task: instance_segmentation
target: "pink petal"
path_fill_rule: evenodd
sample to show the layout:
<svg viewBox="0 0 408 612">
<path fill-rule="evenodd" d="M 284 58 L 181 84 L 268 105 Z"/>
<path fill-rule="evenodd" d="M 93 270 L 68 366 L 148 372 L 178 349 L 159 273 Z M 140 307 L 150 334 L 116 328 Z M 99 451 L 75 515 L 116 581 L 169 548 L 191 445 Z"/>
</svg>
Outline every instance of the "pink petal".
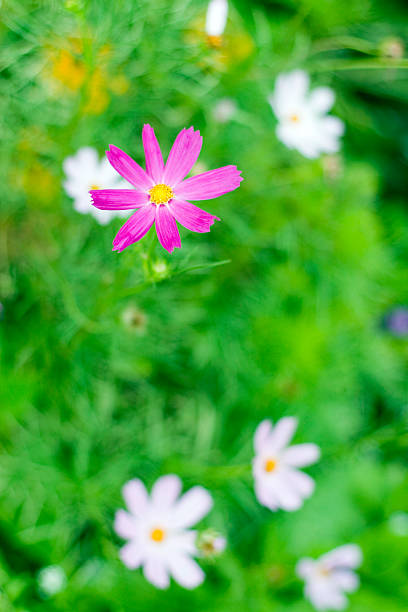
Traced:
<svg viewBox="0 0 408 612">
<path fill-rule="evenodd" d="M 136 542 L 129 542 L 124 546 L 120 549 L 119 554 L 120 558 L 125 565 L 130 569 L 135 569 L 139 567 L 143 561 L 143 553 L 141 549 Z"/>
<path fill-rule="evenodd" d="M 145 155 L 146 163 L 146 171 L 153 180 L 155 184 L 161 184 L 164 170 L 164 164 L 161 150 L 153 129 L 149 124 L 145 124 L 143 128 L 142 136 Z"/>
<path fill-rule="evenodd" d="M 146 205 L 135 212 L 120 229 L 113 242 L 113 250 L 123 251 L 125 248 L 141 239 L 148 231 L 154 223 L 156 211 L 155 209 L 155 205 Z"/>
<path fill-rule="evenodd" d="M 170 253 L 176 248 L 181 248 L 181 241 L 176 221 L 165 205 L 156 206 L 156 229 L 158 238 L 161 245 Z"/>
<path fill-rule="evenodd" d="M 152 503 L 160 509 L 167 508 L 175 502 L 181 491 L 182 486 L 180 478 L 175 475 L 167 475 L 158 479 L 154 485 L 152 490 L 151 497 Z"/>
<path fill-rule="evenodd" d="M 137 527 L 137 522 L 133 516 L 123 510 L 120 510 L 115 513 L 114 528 L 115 532 L 121 537 L 125 539 L 130 539 L 135 538 L 138 532 Z"/>
<path fill-rule="evenodd" d="M 255 432 L 254 437 L 254 449 L 257 454 L 261 453 L 268 439 L 269 435 L 272 430 L 272 424 L 270 420 L 263 420 L 258 426 Z"/>
<path fill-rule="evenodd" d="M 204 580 L 205 576 L 203 571 L 195 561 L 186 555 L 180 554 L 174 554 L 169 557 L 168 564 L 169 562 L 169 569 L 174 579 L 182 586 L 187 589 L 192 589 L 198 587 Z"/>
<path fill-rule="evenodd" d="M 199 131 L 194 131 L 193 126 L 188 129 L 184 129 L 178 134 L 170 152 L 167 160 L 163 176 L 163 183 L 173 187 L 179 183 L 190 171 L 197 160 L 201 150 L 202 144 L 202 138 Z"/>
<path fill-rule="evenodd" d="M 121 491 L 127 507 L 132 514 L 137 517 L 142 517 L 146 512 L 148 508 L 148 495 L 145 487 L 143 483 L 140 479 L 133 479 L 125 484 Z"/>
<path fill-rule="evenodd" d="M 225 194 L 238 188 L 243 179 L 240 175 L 241 173 L 236 166 L 230 165 L 197 175 L 187 179 L 178 185 L 173 190 L 177 199 L 196 200 L 205 200 L 214 198 Z"/>
<path fill-rule="evenodd" d="M 310 465 L 314 463 L 319 459 L 320 455 L 320 450 L 318 446 L 314 444 L 310 443 L 305 443 L 292 446 L 288 448 L 284 451 L 282 456 L 285 463 L 293 467 L 304 467 Z"/>
<path fill-rule="evenodd" d="M 135 209 L 146 204 L 149 200 L 148 194 L 131 189 L 99 189 L 90 191 L 93 206 L 101 210 L 122 210 Z"/>
<path fill-rule="evenodd" d="M 167 588 L 170 582 L 168 572 L 162 560 L 158 558 L 153 557 L 149 557 L 144 564 L 143 572 L 146 579 L 152 584 L 158 588 L 163 589 Z"/>
<path fill-rule="evenodd" d="M 148 191 L 154 184 L 153 180 L 134 160 L 123 151 L 114 145 L 110 145 L 109 149 L 106 153 L 108 160 L 113 167 L 121 176 L 138 189 L 144 191 Z"/>
<path fill-rule="evenodd" d="M 203 233 L 210 231 L 210 227 L 214 222 L 216 220 L 220 220 L 219 218 L 203 210 L 188 202 L 174 199 L 168 203 L 168 208 L 176 220 L 182 225 L 191 231 Z"/>
<path fill-rule="evenodd" d="M 170 520 L 173 528 L 186 528 L 190 527 L 196 523 L 209 512 L 213 504 L 212 498 L 209 492 L 201 486 L 196 486 L 191 489 L 181 497 L 174 507 Z"/>
</svg>

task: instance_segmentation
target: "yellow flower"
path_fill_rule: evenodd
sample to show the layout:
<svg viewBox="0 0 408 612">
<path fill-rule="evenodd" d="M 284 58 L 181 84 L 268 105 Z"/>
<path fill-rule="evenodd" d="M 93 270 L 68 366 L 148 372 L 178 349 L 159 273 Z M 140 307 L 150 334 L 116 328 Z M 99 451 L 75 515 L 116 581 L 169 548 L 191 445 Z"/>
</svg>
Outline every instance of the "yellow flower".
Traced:
<svg viewBox="0 0 408 612">
<path fill-rule="evenodd" d="M 51 74 L 53 78 L 72 91 L 76 91 L 81 88 L 86 76 L 86 68 L 83 61 L 75 56 L 69 51 L 65 49 L 61 49 L 57 54 L 52 64 Z"/>
<path fill-rule="evenodd" d="M 84 48 L 94 45 L 93 39 L 82 40 L 78 38 L 71 38 L 64 41 L 65 47 L 61 49 L 56 42 L 53 47 L 47 47 L 46 53 L 49 60 L 43 76 L 52 83 L 52 88 L 54 95 L 60 95 L 68 90 L 73 93 L 81 92 L 83 104 L 82 111 L 87 114 L 99 114 L 105 111 L 110 101 L 110 91 L 117 95 L 122 95 L 128 91 L 130 84 L 127 78 L 122 73 L 117 73 L 111 79 L 108 69 L 108 62 L 112 54 L 112 45 L 106 44 L 99 48 L 96 54 L 94 66 L 89 66 L 84 59 Z"/>
</svg>

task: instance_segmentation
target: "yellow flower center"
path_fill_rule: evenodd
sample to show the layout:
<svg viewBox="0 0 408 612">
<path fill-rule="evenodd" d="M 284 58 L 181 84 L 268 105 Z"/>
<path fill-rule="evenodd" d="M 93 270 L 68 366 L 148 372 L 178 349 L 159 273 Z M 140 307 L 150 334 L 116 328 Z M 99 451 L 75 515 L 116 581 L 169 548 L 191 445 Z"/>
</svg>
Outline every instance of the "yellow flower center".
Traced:
<svg viewBox="0 0 408 612">
<path fill-rule="evenodd" d="M 292 114 L 289 118 L 292 123 L 299 123 L 300 119 L 298 114 Z"/>
<path fill-rule="evenodd" d="M 174 193 L 170 187 L 164 184 L 159 184 L 152 187 L 149 191 L 150 197 L 150 201 L 158 205 L 166 203 L 174 197 Z"/>
<path fill-rule="evenodd" d="M 90 190 L 98 190 L 100 189 L 99 185 L 93 184 L 90 186 Z"/>
<path fill-rule="evenodd" d="M 166 535 L 164 530 L 160 528 L 155 528 L 150 532 L 150 537 L 153 541 L 158 543 L 163 541 Z"/>
<path fill-rule="evenodd" d="M 208 46 L 214 49 L 219 49 L 222 47 L 223 43 L 222 36 L 213 35 L 209 35 L 208 34 L 207 39 Z"/>
<path fill-rule="evenodd" d="M 275 459 L 270 458 L 265 461 L 264 466 L 265 471 L 269 473 L 272 472 L 276 468 L 277 462 Z"/>
</svg>

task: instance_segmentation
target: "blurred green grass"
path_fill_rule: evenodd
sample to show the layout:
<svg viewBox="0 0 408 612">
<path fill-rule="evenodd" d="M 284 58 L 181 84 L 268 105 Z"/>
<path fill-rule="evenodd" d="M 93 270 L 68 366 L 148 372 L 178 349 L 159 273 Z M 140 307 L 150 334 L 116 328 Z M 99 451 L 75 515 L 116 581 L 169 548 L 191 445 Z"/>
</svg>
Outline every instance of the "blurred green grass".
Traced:
<svg viewBox="0 0 408 612">
<path fill-rule="evenodd" d="M 393 338 L 380 325 L 385 312 L 395 304 L 408 304 L 406 195 L 408 179 L 407 59 L 384 57 L 383 44 L 393 36 L 407 45 L 408 19 L 405 2 L 287 0 L 232 3 L 223 50 L 209 49 L 202 31 L 206 2 L 175 0 L 31 2 L 2 2 L 0 108 L 2 130 L 0 175 L 4 193 L 0 210 L 0 300 L 5 309 L 0 325 L 0 605 L 5 611 L 68 610 L 108 612 L 131 610 L 235 610 L 238 603 L 249 611 L 311 611 L 292 569 L 301 555 L 316 555 L 350 540 L 361 544 L 364 554 L 360 590 L 349 600 L 351 612 L 407 612 L 407 534 L 399 536 L 392 528 L 394 513 L 407 512 L 407 341 Z M 193 125 L 205 136 L 200 162 L 210 168 L 234 162 L 246 177 L 239 190 L 210 203 L 209 210 L 223 219 L 206 235 L 182 232 L 183 250 L 172 255 L 155 251 L 171 277 L 145 286 L 142 264 L 149 238 L 119 255 L 110 250 L 119 219 L 102 228 L 91 217 L 77 214 L 62 188 L 62 161 L 82 146 L 95 146 L 101 154 L 112 142 L 142 162 L 141 127 L 146 122 L 153 124 L 165 152 L 181 127 Z M 203 563 L 208 579 L 197 591 L 187 592 L 175 585 L 163 594 L 121 565 L 116 553 L 120 544 L 112 529 L 113 512 L 122 505 L 120 488 L 127 479 L 140 475 L 150 485 L 159 474 L 178 472 L 186 486 L 201 483 L 212 491 L 216 504 L 208 522 L 227 535 L 230 548 L 215 564 Z M 322 461 L 310 470 L 318 485 L 314 495 L 297 514 L 271 513 L 256 504 L 249 469 L 254 428 L 263 417 L 278 418 L 286 414 L 300 417 L 298 441 L 315 441 L 322 449 Z M 337 94 L 334 112 L 346 122 L 346 134 L 334 177 L 323 160 L 308 161 L 276 141 L 274 118 L 266 99 L 279 72 L 301 66 L 310 72 L 313 84 L 331 85 Z M 37 587 L 38 570 L 53 563 L 63 567 L 68 577 L 67 588 L 53 598 L 43 599 Z M 221 125 L 212 117 L 216 102 L 226 97 L 235 99 L 239 110 L 234 120 Z M 123 323 L 123 311 L 131 306 L 145 314 L 146 324 L 136 329 Z M 176 269 L 226 260 L 231 263 L 172 276 Z"/>
</svg>

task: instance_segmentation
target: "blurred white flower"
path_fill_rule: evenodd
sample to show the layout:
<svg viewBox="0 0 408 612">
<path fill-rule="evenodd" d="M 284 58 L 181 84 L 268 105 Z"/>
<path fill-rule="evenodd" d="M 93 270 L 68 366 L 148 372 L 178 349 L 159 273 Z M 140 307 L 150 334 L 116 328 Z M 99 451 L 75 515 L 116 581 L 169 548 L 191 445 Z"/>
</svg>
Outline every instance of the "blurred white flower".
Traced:
<svg viewBox="0 0 408 612">
<path fill-rule="evenodd" d="M 359 546 L 353 544 L 349 544 L 337 548 L 315 560 L 308 558 L 301 559 L 296 566 L 296 574 L 305 581 L 304 595 L 317 610 L 342 610 L 346 608 L 348 601 L 344 594 L 353 592 L 359 587 L 359 578 L 352 570 L 360 566 L 362 561 L 362 552 Z"/>
<path fill-rule="evenodd" d="M 147 323 L 147 315 L 141 310 L 133 305 L 129 305 L 122 311 L 121 318 L 123 325 L 127 328 L 131 330 L 140 335 L 141 335 L 145 332 Z"/>
<path fill-rule="evenodd" d="M 42 593 L 50 597 L 54 596 L 65 588 L 67 581 L 66 575 L 62 567 L 55 565 L 54 565 L 43 568 L 38 574 L 37 580 L 39 588 Z"/>
<path fill-rule="evenodd" d="M 224 32 L 226 26 L 228 14 L 228 0 L 211 0 L 209 3 L 206 16 L 205 30 L 208 36 L 213 37 L 220 37 Z"/>
<path fill-rule="evenodd" d="M 128 482 L 123 488 L 122 492 L 129 512 L 120 509 L 116 514 L 114 526 L 116 533 L 121 537 L 130 541 L 120 550 L 120 558 L 130 570 L 143 566 L 144 577 L 155 586 L 162 589 L 169 587 L 170 575 L 182 586 L 189 589 L 199 586 L 204 581 L 204 572 L 192 558 L 198 554 L 196 546 L 196 532 L 190 528 L 211 510 L 213 499 L 207 490 L 199 486 L 193 487 L 179 499 L 182 486 L 180 479 L 174 475 L 167 475 L 158 479 L 154 485 L 150 496 L 141 480 L 137 479 Z"/>
<path fill-rule="evenodd" d="M 404 42 L 401 38 L 397 37 L 388 37 L 381 43 L 380 47 L 380 51 L 383 56 L 394 59 L 401 59 L 404 55 L 405 51 Z"/>
<path fill-rule="evenodd" d="M 277 136 L 289 149 L 297 149 L 304 157 L 315 158 L 322 153 L 336 153 L 340 148 L 340 138 L 344 132 L 344 123 L 338 118 L 327 114 L 334 104 L 335 96 L 333 90 L 327 87 L 319 87 L 309 92 L 309 78 L 306 72 L 299 70 L 277 76 L 274 93 L 269 97 L 269 102 L 279 122 L 276 130 Z"/>
<path fill-rule="evenodd" d="M 63 186 L 67 194 L 74 199 L 74 207 L 79 213 L 86 214 L 91 214 L 100 224 L 104 225 L 110 222 L 113 217 L 118 216 L 122 217 L 128 216 L 131 211 L 125 210 L 118 211 L 100 210 L 91 205 L 92 200 L 88 190 L 92 189 L 121 189 L 129 189 L 133 187 L 122 179 L 110 164 L 107 158 L 99 159 L 97 151 L 91 147 L 84 147 L 79 149 L 75 155 L 67 157 L 63 163 L 63 167 L 66 177 Z"/>
<path fill-rule="evenodd" d="M 220 123 L 225 123 L 229 121 L 236 114 L 237 110 L 237 106 L 234 100 L 230 98 L 224 98 L 217 102 L 213 109 L 213 116 L 215 120 Z"/>
<path fill-rule="evenodd" d="M 197 547 L 202 556 L 207 558 L 211 558 L 221 554 L 225 550 L 227 542 L 225 537 L 220 534 L 212 529 L 209 529 L 201 533 L 197 541 Z"/>
<path fill-rule="evenodd" d="M 307 466 L 317 461 L 320 455 L 319 447 L 314 444 L 301 444 L 288 447 L 297 427 L 297 419 L 292 417 L 283 417 L 272 427 L 271 421 L 267 420 L 262 421 L 256 430 L 254 438 L 255 457 L 253 463 L 253 473 L 255 481 L 255 493 L 258 500 L 261 504 L 274 511 L 280 508 L 287 511 L 294 511 L 301 507 L 305 498 L 311 496 L 314 490 L 314 481 L 310 476 L 296 469 Z"/>
</svg>

